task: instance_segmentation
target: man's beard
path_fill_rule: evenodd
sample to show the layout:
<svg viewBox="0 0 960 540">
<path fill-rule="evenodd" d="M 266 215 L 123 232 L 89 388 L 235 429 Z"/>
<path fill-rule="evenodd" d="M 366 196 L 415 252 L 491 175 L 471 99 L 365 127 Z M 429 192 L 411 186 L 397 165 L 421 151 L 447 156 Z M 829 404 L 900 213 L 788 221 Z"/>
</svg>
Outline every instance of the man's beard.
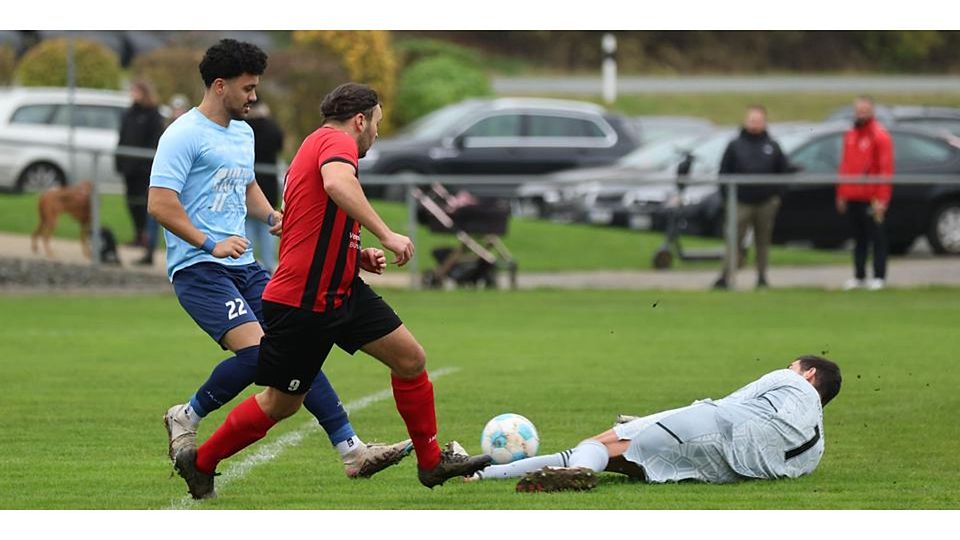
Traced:
<svg viewBox="0 0 960 540">
<path fill-rule="evenodd" d="M 855 118 L 854 121 L 854 126 L 857 127 L 861 127 L 865 125 L 869 122 L 870 118 Z"/>
</svg>

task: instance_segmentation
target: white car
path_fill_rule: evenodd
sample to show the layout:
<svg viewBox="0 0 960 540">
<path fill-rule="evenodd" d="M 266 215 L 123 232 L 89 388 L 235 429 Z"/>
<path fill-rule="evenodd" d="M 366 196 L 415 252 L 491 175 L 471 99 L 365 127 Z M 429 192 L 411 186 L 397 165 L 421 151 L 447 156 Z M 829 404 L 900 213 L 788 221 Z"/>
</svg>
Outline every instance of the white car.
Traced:
<svg viewBox="0 0 960 540">
<path fill-rule="evenodd" d="M 38 191 L 54 185 L 63 185 L 85 179 L 96 180 L 107 190 L 114 191 L 121 187 L 124 180 L 115 172 L 113 153 L 117 146 L 120 124 L 123 113 L 132 103 L 127 92 L 86 89 L 77 89 L 75 93 L 74 121 L 75 169 L 71 169 L 71 158 L 68 150 L 69 136 L 69 123 L 68 90 L 64 88 L 15 87 L 0 90 L 0 189 L 18 191 Z M 101 153 L 94 170 L 94 150 Z"/>
</svg>

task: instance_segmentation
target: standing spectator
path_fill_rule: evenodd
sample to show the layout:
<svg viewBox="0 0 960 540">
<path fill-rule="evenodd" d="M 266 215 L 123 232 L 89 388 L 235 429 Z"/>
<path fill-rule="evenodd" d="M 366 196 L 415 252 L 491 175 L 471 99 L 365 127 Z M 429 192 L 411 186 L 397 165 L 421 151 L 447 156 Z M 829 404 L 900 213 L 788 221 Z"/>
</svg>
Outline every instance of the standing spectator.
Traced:
<svg viewBox="0 0 960 540">
<path fill-rule="evenodd" d="M 159 235 L 159 224 L 148 212 L 146 224 L 146 243 L 144 256 L 135 263 L 139 265 L 153 266 L 153 257 Z M 190 109 L 188 100 L 183 94 L 175 94 L 171 99 L 169 104 L 170 112 L 169 116 L 163 124 L 164 130 L 178 118 Z"/>
<path fill-rule="evenodd" d="M 765 107 L 751 104 L 747 109 L 743 127 L 738 137 L 730 142 L 724 153 L 720 168 L 720 174 L 780 174 L 790 172 L 789 164 L 779 145 L 767 132 L 767 120 Z M 783 185 L 770 185 L 744 184 L 737 186 L 737 248 L 741 249 L 748 227 L 753 227 L 756 250 L 757 288 L 768 287 L 767 273 L 769 249 L 776 215 L 780 205 Z M 721 275 L 714 284 L 715 288 L 724 289 L 728 288 L 725 262 Z M 726 199 L 725 185 L 722 190 Z"/>
<path fill-rule="evenodd" d="M 132 83 L 130 91 L 133 102 L 130 108 L 124 113 L 120 128 L 118 146 L 155 150 L 164 126 L 163 120 L 158 110 L 156 95 L 152 85 L 145 80 L 137 80 Z M 126 201 L 134 226 L 134 245 L 145 247 L 149 244 L 146 231 L 147 219 L 147 192 L 153 159 L 128 155 L 115 154 L 115 170 L 125 178 Z"/>
<path fill-rule="evenodd" d="M 270 116 L 269 107 L 259 100 L 252 107 L 247 117 L 247 122 L 253 130 L 255 139 L 255 166 L 256 180 L 271 206 L 278 210 L 279 186 L 277 169 L 278 163 L 278 155 L 282 149 L 284 135 L 280 127 Z M 246 224 L 247 237 L 251 242 L 263 267 L 272 274 L 277 265 L 276 254 L 277 248 L 276 237 L 269 233 L 270 226 L 263 222 L 255 219 L 247 219 Z"/>
<path fill-rule="evenodd" d="M 838 184 L 836 192 L 836 207 L 838 212 L 849 216 L 855 242 L 854 257 L 855 277 L 845 283 L 845 290 L 864 288 L 875 290 L 885 287 L 887 253 L 887 241 L 884 229 L 884 221 L 891 197 L 892 187 L 888 181 L 880 183 L 863 183 L 867 177 L 877 177 L 888 180 L 894 174 L 894 152 L 892 139 L 887 131 L 874 117 L 874 103 L 871 97 L 861 96 L 854 100 L 855 124 L 844 136 L 842 157 L 839 169 L 839 176 L 852 181 Z M 873 279 L 868 282 L 866 278 L 866 261 L 870 243 L 873 247 Z"/>
</svg>

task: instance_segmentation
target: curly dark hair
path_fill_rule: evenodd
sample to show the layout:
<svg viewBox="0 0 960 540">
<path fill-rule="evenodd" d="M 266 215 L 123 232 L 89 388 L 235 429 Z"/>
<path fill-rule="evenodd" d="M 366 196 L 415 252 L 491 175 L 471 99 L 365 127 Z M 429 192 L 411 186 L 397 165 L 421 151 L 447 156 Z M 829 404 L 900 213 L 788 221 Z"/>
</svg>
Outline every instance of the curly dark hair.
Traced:
<svg viewBox="0 0 960 540">
<path fill-rule="evenodd" d="M 231 79 L 244 74 L 261 75 L 265 71 L 267 64 L 267 55 L 256 45 L 231 39 L 223 39 L 208 49 L 199 65 L 200 72 L 206 87 L 210 87 L 215 79 Z"/>
<path fill-rule="evenodd" d="M 360 113 L 369 118 L 373 114 L 373 110 L 379 103 L 379 98 L 377 93 L 367 85 L 352 82 L 342 84 L 326 95 L 321 104 L 321 111 L 324 117 L 324 122 L 331 121 L 343 122 Z"/>
<path fill-rule="evenodd" d="M 814 355 L 805 355 L 795 359 L 800 361 L 801 370 L 807 370 L 813 367 L 817 369 L 814 379 L 814 385 L 821 397 L 822 406 L 824 406 L 834 398 L 839 393 L 842 382 L 842 378 L 839 366 L 835 363 L 825 358 Z"/>
</svg>

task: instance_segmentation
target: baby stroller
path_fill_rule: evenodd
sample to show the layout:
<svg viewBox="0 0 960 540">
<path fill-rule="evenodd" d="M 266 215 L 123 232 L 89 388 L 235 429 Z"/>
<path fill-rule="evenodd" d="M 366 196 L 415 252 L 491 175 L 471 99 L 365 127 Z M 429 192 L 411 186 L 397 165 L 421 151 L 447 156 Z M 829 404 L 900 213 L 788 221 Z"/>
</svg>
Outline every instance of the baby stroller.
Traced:
<svg viewBox="0 0 960 540">
<path fill-rule="evenodd" d="M 412 194 L 419 201 L 418 221 L 428 226 L 431 231 L 455 235 L 459 241 L 459 245 L 437 248 L 431 251 L 438 267 L 424 272 L 421 282 L 425 288 L 440 288 L 448 278 L 459 287 L 476 287 L 495 288 L 497 284 L 497 271 L 505 268 L 509 273 L 511 288 L 516 288 L 517 262 L 499 237 L 506 234 L 511 209 L 508 201 L 494 198 L 477 198 L 465 191 L 453 196 L 441 184 L 433 184 L 427 192 L 415 187 Z M 470 235 L 483 235 L 479 241 Z"/>
</svg>

